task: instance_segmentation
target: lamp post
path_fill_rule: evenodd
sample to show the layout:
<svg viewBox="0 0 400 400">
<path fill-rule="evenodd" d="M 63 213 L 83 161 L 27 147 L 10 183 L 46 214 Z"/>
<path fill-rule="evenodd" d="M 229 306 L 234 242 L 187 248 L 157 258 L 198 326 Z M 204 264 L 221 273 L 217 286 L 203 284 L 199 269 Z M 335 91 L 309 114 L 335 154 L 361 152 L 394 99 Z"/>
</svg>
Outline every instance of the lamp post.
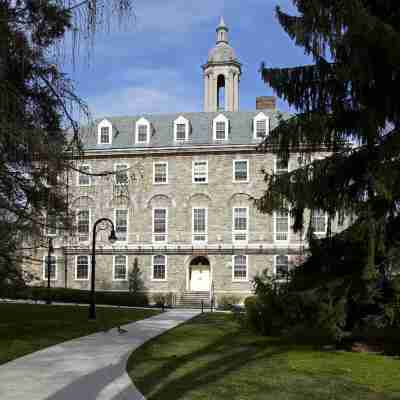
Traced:
<svg viewBox="0 0 400 400">
<path fill-rule="evenodd" d="M 91 270 L 91 292 L 90 296 L 89 315 L 89 319 L 94 320 L 96 319 L 95 298 L 95 272 L 96 260 L 95 262 L 96 237 L 97 231 L 96 231 L 98 224 L 103 222 L 107 222 L 111 224 L 111 228 L 112 228 L 111 232 L 109 236 L 109 241 L 112 243 L 116 241 L 117 239 L 113 222 L 108 218 L 100 218 L 95 222 L 93 227 L 92 242 L 92 247 Z"/>
<path fill-rule="evenodd" d="M 46 304 L 51 304 L 51 297 L 50 288 L 51 290 L 50 284 L 51 264 L 51 254 L 52 254 L 54 250 L 51 237 L 49 237 L 48 247 L 47 264 L 47 295 Z"/>
</svg>

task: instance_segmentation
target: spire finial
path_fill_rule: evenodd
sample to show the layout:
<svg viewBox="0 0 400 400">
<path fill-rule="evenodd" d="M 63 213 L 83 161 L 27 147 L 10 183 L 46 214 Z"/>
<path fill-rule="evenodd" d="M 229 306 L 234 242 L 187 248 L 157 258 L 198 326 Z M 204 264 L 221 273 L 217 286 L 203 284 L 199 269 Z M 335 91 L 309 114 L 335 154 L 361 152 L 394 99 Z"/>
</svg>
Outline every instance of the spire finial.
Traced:
<svg viewBox="0 0 400 400">
<path fill-rule="evenodd" d="M 228 43 L 228 32 L 229 30 L 225 23 L 224 19 L 221 15 L 220 20 L 220 22 L 216 30 L 217 32 L 217 44 L 222 42 L 227 43 Z"/>
</svg>

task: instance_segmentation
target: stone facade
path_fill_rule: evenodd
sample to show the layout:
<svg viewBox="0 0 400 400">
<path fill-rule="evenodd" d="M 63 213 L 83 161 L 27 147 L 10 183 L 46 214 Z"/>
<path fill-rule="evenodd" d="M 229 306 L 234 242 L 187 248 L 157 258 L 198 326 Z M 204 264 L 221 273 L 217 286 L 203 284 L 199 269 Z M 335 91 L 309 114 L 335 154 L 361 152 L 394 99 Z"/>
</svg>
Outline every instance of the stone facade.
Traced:
<svg viewBox="0 0 400 400">
<path fill-rule="evenodd" d="M 210 83 L 206 75 L 204 104 L 207 112 L 170 115 L 154 115 L 105 119 L 82 129 L 84 157 L 76 162 L 78 170 L 96 174 L 89 177 L 83 173 L 74 171 L 69 176 L 69 205 L 76 222 L 75 231 L 65 236 L 61 231 L 53 233 L 54 254 L 56 262 L 51 278 L 53 286 L 84 289 L 90 288 L 90 260 L 93 226 L 98 219 L 106 217 L 114 223 L 118 235 L 126 233 L 126 239 L 112 244 L 107 240 L 112 226 L 106 224 L 96 231 L 96 289 L 126 291 L 129 287 L 129 274 L 135 262 L 141 271 L 145 289 L 149 293 L 173 293 L 177 296 L 183 292 L 198 291 L 207 292 L 217 297 L 235 294 L 242 299 L 251 293 L 253 277 L 267 270 L 270 275 L 285 272 L 298 263 L 305 250 L 304 234 L 294 234 L 290 229 L 290 216 L 261 214 L 254 205 L 254 199 L 260 197 L 266 189 L 263 171 L 268 173 L 279 172 L 276 156 L 269 152 L 259 152 L 258 146 L 271 129 L 277 126 L 280 119 L 290 117 L 272 108 L 247 112 L 238 112 L 238 82 L 226 75 L 227 91 L 224 111 L 217 108 L 216 89 L 213 85 L 211 101 Z M 228 43 L 226 26 L 222 20 L 217 30 L 217 47 L 213 49 L 205 69 L 207 74 L 220 74 L 232 70 L 233 63 L 237 80 L 241 72 L 241 67 Z M 46 268 L 45 251 L 37 251 L 32 257 L 37 260 L 28 268 L 44 281 Z M 156 163 L 163 163 L 161 182 L 155 179 Z M 327 230 L 323 214 L 318 220 L 321 235 Z M 292 153 L 288 169 L 296 169 L 298 157 Z M 115 174 L 118 164 L 123 165 L 125 180 L 119 181 L 120 174 Z M 194 178 L 195 170 L 203 177 L 196 182 Z M 209 176 L 205 179 L 205 164 L 200 162 L 206 162 Z M 122 222 L 116 213 L 128 216 Z M 105 176 L 98 176 L 104 172 L 112 173 Z"/>
</svg>

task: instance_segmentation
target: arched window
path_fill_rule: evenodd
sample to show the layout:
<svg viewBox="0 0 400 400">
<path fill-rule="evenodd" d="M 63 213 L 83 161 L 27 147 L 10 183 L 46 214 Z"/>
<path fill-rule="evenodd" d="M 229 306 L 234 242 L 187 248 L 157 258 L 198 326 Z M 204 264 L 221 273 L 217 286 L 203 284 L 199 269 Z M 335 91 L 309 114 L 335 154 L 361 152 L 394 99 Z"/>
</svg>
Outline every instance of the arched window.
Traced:
<svg viewBox="0 0 400 400">
<path fill-rule="evenodd" d="M 150 130 L 151 126 L 149 121 L 144 118 L 140 118 L 136 123 L 136 138 L 135 142 L 139 144 L 149 143 L 150 141 Z"/>
<path fill-rule="evenodd" d="M 226 95 L 225 76 L 223 75 L 219 75 L 217 79 L 217 107 L 218 111 L 225 111 L 226 109 Z"/>
<path fill-rule="evenodd" d="M 223 114 L 219 114 L 213 121 L 213 139 L 217 141 L 223 141 L 228 139 L 229 125 L 229 121 L 227 117 L 226 118 Z"/>
<path fill-rule="evenodd" d="M 269 133 L 269 118 L 262 112 L 255 116 L 253 123 L 254 135 L 254 139 L 261 140 L 265 138 Z"/>
<path fill-rule="evenodd" d="M 183 116 L 179 116 L 174 122 L 174 140 L 179 142 L 183 141 L 187 141 L 189 138 L 189 121 L 185 118 Z"/>
</svg>

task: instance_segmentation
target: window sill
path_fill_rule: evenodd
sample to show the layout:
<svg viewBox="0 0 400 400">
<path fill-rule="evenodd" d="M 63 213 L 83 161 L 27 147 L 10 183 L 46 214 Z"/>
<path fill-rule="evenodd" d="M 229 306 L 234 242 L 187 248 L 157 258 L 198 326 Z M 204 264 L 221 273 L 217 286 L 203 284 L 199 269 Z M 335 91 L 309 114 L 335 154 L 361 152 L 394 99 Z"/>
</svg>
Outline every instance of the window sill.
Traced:
<svg viewBox="0 0 400 400">
<path fill-rule="evenodd" d="M 208 180 L 207 182 L 196 182 L 194 181 L 191 183 L 196 184 L 200 184 L 205 185 L 203 184 L 208 184 Z"/>
<path fill-rule="evenodd" d="M 248 179 L 246 180 L 232 180 L 232 183 L 246 183 L 246 184 L 250 182 L 250 180 Z"/>
<path fill-rule="evenodd" d="M 151 281 L 156 282 L 166 282 L 169 280 L 165 279 L 156 279 L 152 278 Z"/>
<path fill-rule="evenodd" d="M 114 277 L 112 281 L 115 282 L 126 282 L 129 280 L 127 278 L 121 279 L 116 279 Z"/>
<path fill-rule="evenodd" d="M 236 279 L 232 279 L 232 283 L 248 283 L 249 281 L 249 279 L 241 279 L 243 280 Z"/>
<path fill-rule="evenodd" d="M 168 185 L 168 181 L 166 182 L 153 182 L 153 185 Z"/>
<path fill-rule="evenodd" d="M 79 278 L 75 278 L 75 281 L 81 281 L 85 282 L 89 281 L 89 278 L 84 278 L 86 279 L 81 278 L 77 279 Z"/>
</svg>

